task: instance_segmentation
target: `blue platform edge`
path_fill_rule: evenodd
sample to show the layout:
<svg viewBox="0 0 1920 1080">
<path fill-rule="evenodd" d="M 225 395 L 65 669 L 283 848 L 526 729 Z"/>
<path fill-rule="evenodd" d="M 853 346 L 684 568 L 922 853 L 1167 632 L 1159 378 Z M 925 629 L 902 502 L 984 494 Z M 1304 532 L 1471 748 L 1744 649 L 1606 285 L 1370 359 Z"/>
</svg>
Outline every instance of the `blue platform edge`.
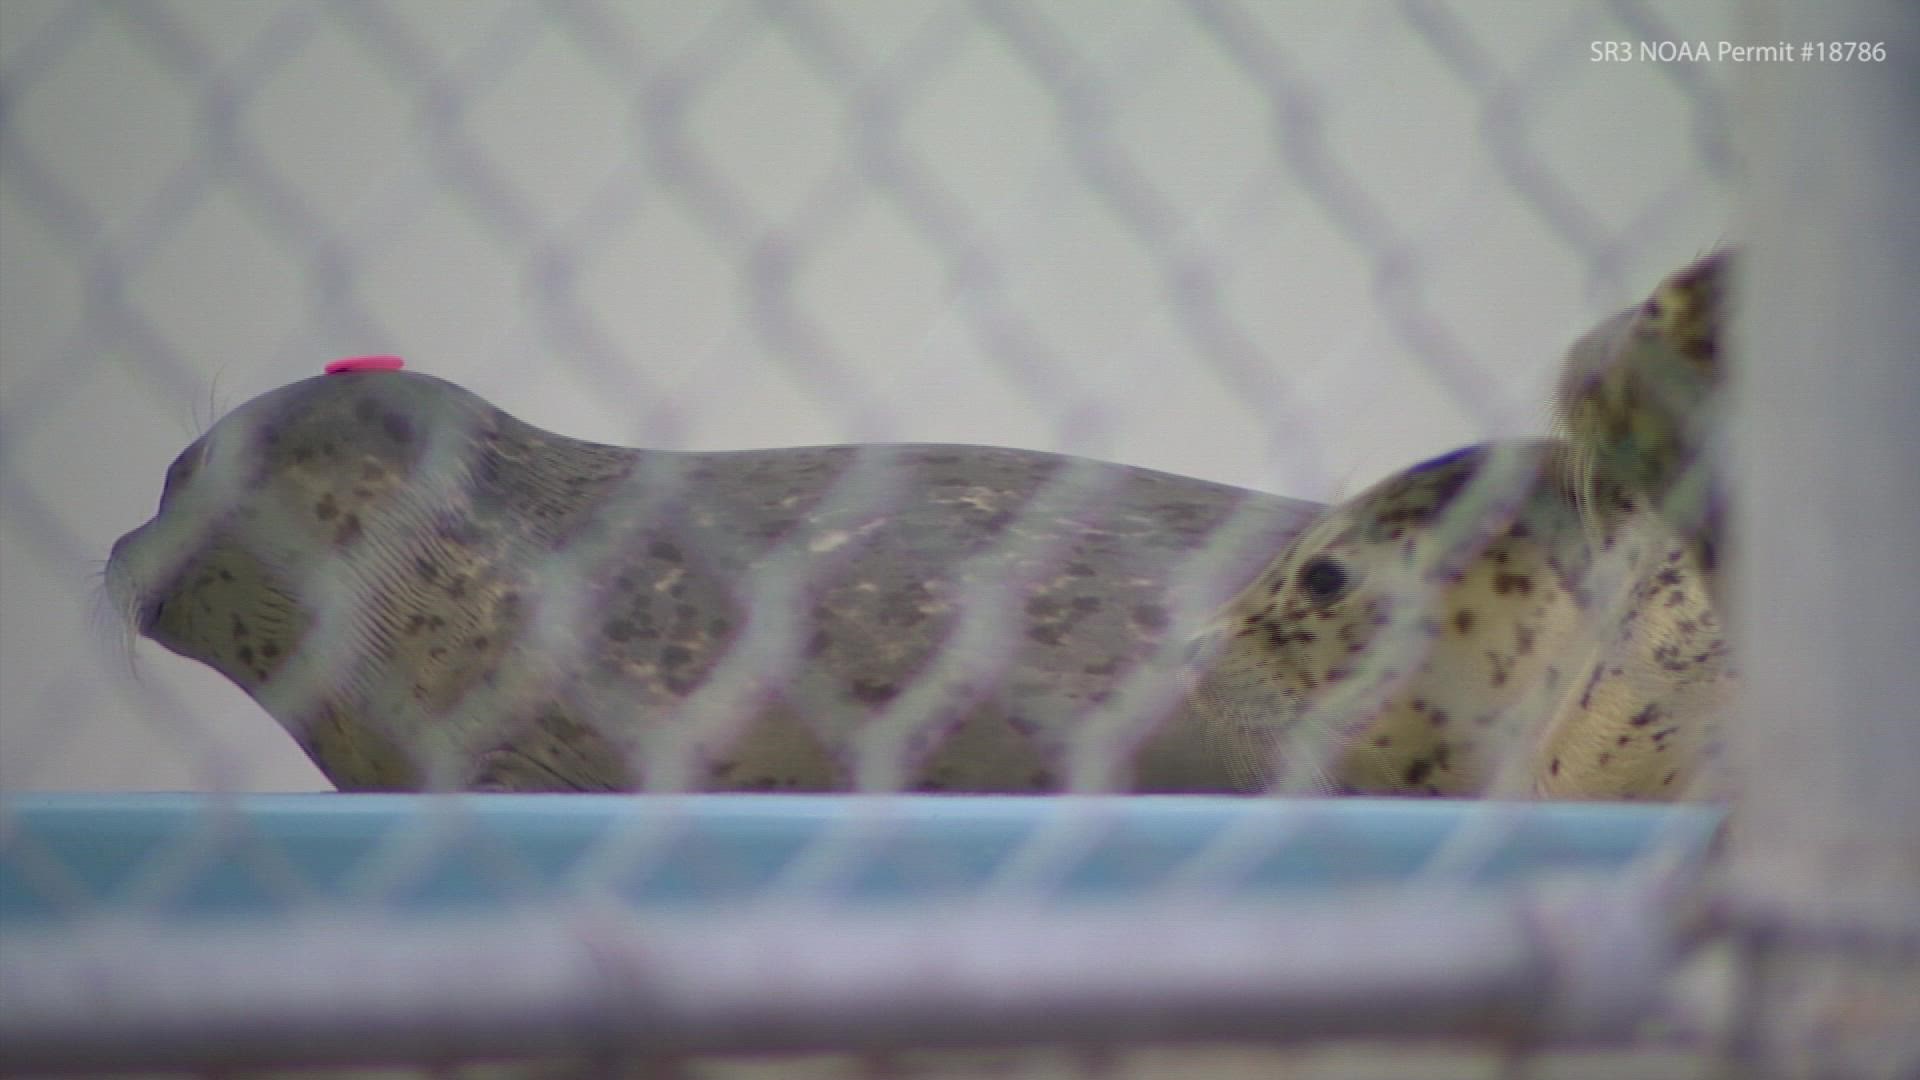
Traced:
<svg viewBox="0 0 1920 1080">
<path fill-rule="evenodd" d="M 424 915 L 533 904 L 587 892 L 643 906 L 684 907 L 789 895 L 831 903 L 911 903 L 960 898 L 988 889 L 1024 889 L 1053 902 L 1137 897 L 1162 889 L 1203 887 L 1231 897 L 1424 881 L 1449 885 L 1492 885 L 1551 870 L 1615 871 L 1650 853 L 1690 860 L 1704 853 L 1722 817 L 1718 810 L 1694 806 L 1363 799 L 1288 800 L 1216 797 L 657 795 L 354 795 L 26 794 L 0 796 L 0 927 L 22 929 L 122 912 L 186 920 L 275 915 L 348 906 Z"/>
</svg>

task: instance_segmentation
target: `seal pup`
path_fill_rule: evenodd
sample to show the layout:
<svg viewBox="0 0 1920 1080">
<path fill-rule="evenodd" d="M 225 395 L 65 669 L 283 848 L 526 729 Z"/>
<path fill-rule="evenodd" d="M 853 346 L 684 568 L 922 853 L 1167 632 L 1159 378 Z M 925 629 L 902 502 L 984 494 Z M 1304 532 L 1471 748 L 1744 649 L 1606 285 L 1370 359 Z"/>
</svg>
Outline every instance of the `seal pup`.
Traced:
<svg viewBox="0 0 1920 1080">
<path fill-rule="evenodd" d="M 1552 438 L 1471 446 L 1404 470 L 1325 512 L 1223 609 L 1191 650 L 1190 696 L 1208 737 L 1235 766 L 1241 785 L 1287 792 L 1470 796 L 1488 794 L 1572 798 L 1671 798 L 1688 791 L 1717 745 L 1713 708 L 1730 681 L 1718 625 L 1687 546 L 1625 488 L 1575 476 L 1572 449 Z M 1606 498 L 1610 507 L 1597 529 L 1576 495 Z"/>
<path fill-rule="evenodd" d="M 110 597 L 141 635 L 222 672 L 266 708 L 340 790 L 1232 791 L 1234 778 L 1181 708 L 1177 652 L 1194 625 L 1302 528 L 1317 506 L 1160 472 L 1032 451 L 944 445 L 838 446 L 715 453 L 678 453 L 591 444 L 534 428 L 448 381 L 396 371 L 346 370 L 273 390 L 230 412 L 170 466 L 156 516 L 115 543 L 106 573 Z"/>
<path fill-rule="evenodd" d="M 1576 472 L 1586 478 L 1606 477 L 1634 491 L 1691 542 L 1717 600 L 1725 538 L 1726 490 L 1715 463 L 1722 426 L 1723 392 L 1731 360 L 1725 347 L 1739 257 L 1726 249 L 1708 255 L 1662 279 L 1642 303 L 1613 315 L 1576 340 L 1563 361 L 1554 399 L 1555 425 L 1576 450 Z"/>
</svg>

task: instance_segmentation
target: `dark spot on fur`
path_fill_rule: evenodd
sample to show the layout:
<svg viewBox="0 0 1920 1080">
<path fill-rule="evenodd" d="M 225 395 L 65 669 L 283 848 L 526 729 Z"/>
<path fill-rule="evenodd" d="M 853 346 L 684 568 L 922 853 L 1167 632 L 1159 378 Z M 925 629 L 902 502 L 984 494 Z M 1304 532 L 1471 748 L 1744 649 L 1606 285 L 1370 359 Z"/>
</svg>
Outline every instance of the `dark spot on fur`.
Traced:
<svg viewBox="0 0 1920 1080">
<path fill-rule="evenodd" d="M 1602 669 L 1597 667 L 1591 672 L 1587 685 L 1583 690 L 1580 700 L 1580 708 L 1585 709 L 1590 708 L 1592 695 L 1603 675 Z"/>
<path fill-rule="evenodd" d="M 1475 621 L 1475 615 L 1471 610 L 1461 609 L 1454 614 L 1453 623 L 1456 632 L 1463 635 L 1468 634 L 1474 625 Z"/>
<path fill-rule="evenodd" d="M 1167 626 L 1167 609 L 1156 603 L 1134 603 L 1133 608 L 1133 623 L 1144 630 L 1165 630 Z"/>
<path fill-rule="evenodd" d="M 1027 637 L 1034 642 L 1051 647 L 1059 645 L 1065 636 L 1062 629 L 1056 626 L 1030 626 L 1027 631 Z"/>
<path fill-rule="evenodd" d="M 1064 611 L 1062 604 L 1056 599 L 1050 596 L 1038 596 L 1030 599 L 1025 606 L 1026 613 L 1031 617 L 1039 619 L 1051 619 L 1059 617 Z"/>
<path fill-rule="evenodd" d="M 678 563 L 683 562 L 683 555 L 680 549 L 672 543 L 664 540 L 654 540 L 649 544 L 648 553 L 651 557 L 667 562 Z"/>
<path fill-rule="evenodd" d="M 1523 595 L 1527 595 L 1531 593 L 1533 587 L 1530 575 L 1502 572 L 1495 574 L 1493 584 L 1496 593 L 1504 595 L 1510 593 L 1517 592 Z"/>
<path fill-rule="evenodd" d="M 1410 763 L 1405 773 L 1404 782 L 1410 785 L 1415 785 L 1424 783 L 1432 772 L 1432 763 L 1424 759 L 1419 759 Z"/>
</svg>

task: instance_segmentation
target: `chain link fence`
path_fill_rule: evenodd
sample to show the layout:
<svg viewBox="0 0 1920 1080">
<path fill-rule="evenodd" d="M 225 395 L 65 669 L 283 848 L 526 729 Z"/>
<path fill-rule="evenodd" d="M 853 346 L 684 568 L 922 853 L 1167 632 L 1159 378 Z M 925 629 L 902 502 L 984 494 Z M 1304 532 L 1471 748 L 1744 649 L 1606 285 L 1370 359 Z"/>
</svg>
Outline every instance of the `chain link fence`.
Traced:
<svg viewBox="0 0 1920 1080">
<path fill-rule="evenodd" d="M 1876 778 L 1842 813 L 1835 780 L 1737 797 L 1728 868 L 1708 808 L 1213 796 L 1264 788 L 1167 724 L 1189 639 L 1328 503 L 1459 445 L 1544 432 L 1560 359 L 1575 336 L 1702 252 L 1750 234 L 1769 318 L 1836 319 L 1786 267 L 1797 235 L 1777 226 L 1803 164 L 1796 104 L 1734 109 L 1747 69 L 1661 48 L 1889 37 L 1759 5 L 1050 3 L 11 3 L 0 7 L 0 628 L 1 1071 L 10 1074 L 553 1076 L 1715 1076 L 1842 1069 L 1895 1077 L 1916 1058 L 1891 1032 L 1913 1011 L 1910 797 L 1886 774 L 1913 739 L 1886 729 L 1838 775 Z M 470 582 L 512 634 L 460 628 L 484 678 L 451 711 L 304 712 L 315 702 L 428 700 L 423 672 L 460 665 L 422 645 L 417 665 L 364 670 L 368 608 L 401 606 L 429 567 L 374 575 L 352 543 L 393 477 L 463 489 L 493 468 L 633 506 L 636 525 L 572 530 L 565 496 L 538 504 L 559 532 L 468 536 L 484 502 L 423 501 L 443 548 L 521 576 Z M 281 617 L 241 628 L 215 585 L 202 615 L 134 600 L 101 560 L 155 505 L 226 507 L 155 546 L 153 578 L 238 568 L 194 559 L 260 485 L 246 470 L 344 419 L 376 399 L 359 487 L 320 516 L 353 534 L 290 549 L 305 568 Z M 330 375 L 283 408 L 242 403 L 366 353 L 468 389 L 332 400 L 380 375 Z M 299 795 L 341 788 L 647 789 L 648 795 Z M 602 618 L 644 549 L 659 622 Z M 554 707 L 525 713 L 527 654 L 571 657 Z M 209 667 L 130 640 L 129 620 L 219 646 Z M 1810 807 L 1796 861 L 1737 829 Z M 657 724 L 566 726 L 640 687 Z M 1802 676 L 1870 730 L 1897 694 L 1848 693 Z M 1740 745 L 1760 770 L 1825 756 L 1777 736 Z M 1866 867 L 1857 904 L 1809 902 L 1805 882 Z M 918 451 L 700 456 L 720 450 L 934 443 Z M 1792 629 L 1755 629 L 1756 645 L 1833 671 Z M 637 667 L 593 643 L 658 632 L 670 638 Z M 1891 680 L 1895 612 L 1853 686 Z M 399 736 L 422 716 L 463 718 L 431 749 Z M 699 794 L 716 787 L 859 791 L 855 796 Z M 1067 791 L 1043 800 L 925 793 Z M 946 444 L 1027 448 L 1004 461 Z M 375 436 L 410 464 L 383 474 Z M 1912 69 L 1899 50 L 1860 77 Z M 1912 388 L 1888 371 L 1877 408 Z"/>
</svg>

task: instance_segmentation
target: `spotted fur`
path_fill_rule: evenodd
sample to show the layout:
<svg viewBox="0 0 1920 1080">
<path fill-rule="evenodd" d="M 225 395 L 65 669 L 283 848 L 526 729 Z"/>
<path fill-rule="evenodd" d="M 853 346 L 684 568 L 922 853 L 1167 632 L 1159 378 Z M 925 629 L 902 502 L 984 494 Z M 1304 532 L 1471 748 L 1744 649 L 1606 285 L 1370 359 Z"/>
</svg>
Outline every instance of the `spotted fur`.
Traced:
<svg viewBox="0 0 1920 1080">
<path fill-rule="evenodd" d="M 1565 358 L 1555 398 L 1556 424 L 1575 448 L 1584 475 L 1594 482 L 1623 484 L 1640 495 L 1691 542 L 1716 591 L 1724 540 L 1725 492 L 1713 465 L 1727 360 L 1723 343 L 1730 314 L 1737 255 L 1725 250 L 1707 256 L 1664 279 L 1642 303 L 1607 320 L 1578 340 Z"/>
<path fill-rule="evenodd" d="M 106 578 L 118 607 L 144 636 L 222 671 L 286 728 L 340 789 L 622 790 L 1232 791 L 1232 773 L 1194 738 L 1170 672 L 1199 617 L 1253 574 L 1317 507 L 1164 473 L 1044 453 L 970 446 L 842 446 L 689 455 L 591 444 L 529 426 L 452 383 L 410 373 L 368 372 L 305 380 L 243 404 L 184 452 L 170 470 L 158 515 L 115 544 Z M 1203 548 L 1220 584 L 1170 588 Z"/>
<path fill-rule="evenodd" d="M 1687 547 L 1620 487 L 1590 490 L 1616 507 L 1597 530 L 1580 512 L 1569 449 L 1557 440 L 1539 439 L 1471 447 L 1399 473 L 1322 515 L 1222 612 L 1193 648 L 1192 699 L 1208 730 L 1248 784 L 1286 791 L 1416 795 L 1528 794 L 1572 798 L 1669 798 L 1690 791 L 1716 742 L 1709 705 L 1728 683 L 1724 646 Z"/>
</svg>

